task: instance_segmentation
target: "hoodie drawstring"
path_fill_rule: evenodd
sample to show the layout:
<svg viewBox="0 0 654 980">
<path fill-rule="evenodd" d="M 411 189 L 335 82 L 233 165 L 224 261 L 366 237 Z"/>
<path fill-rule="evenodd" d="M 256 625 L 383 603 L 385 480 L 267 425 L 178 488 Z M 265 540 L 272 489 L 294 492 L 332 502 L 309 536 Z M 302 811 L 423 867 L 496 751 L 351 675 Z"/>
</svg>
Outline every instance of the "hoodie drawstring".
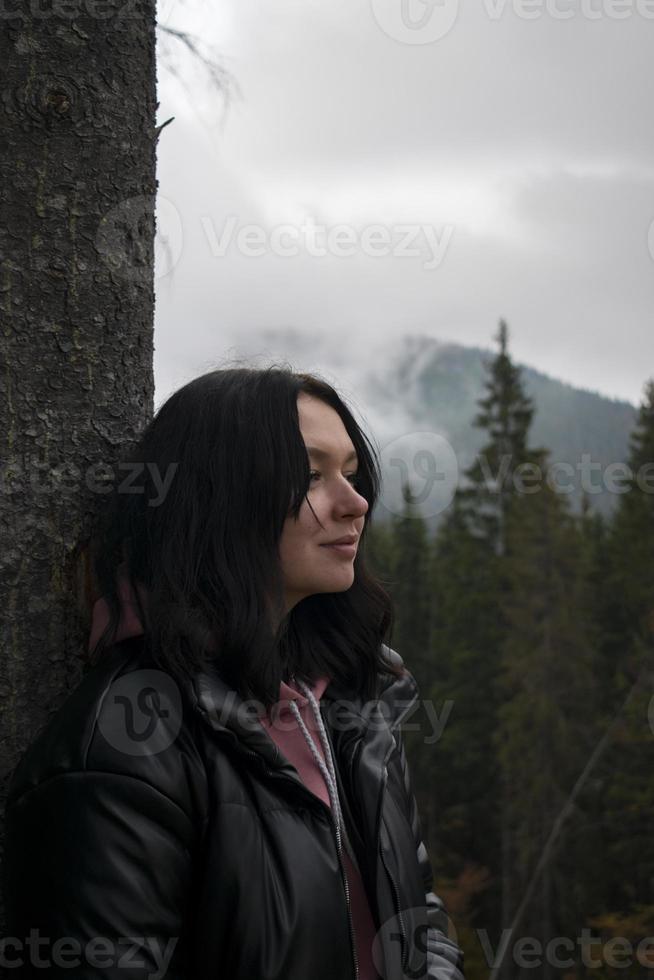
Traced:
<svg viewBox="0 0 654 980">
<path fill-rule="evenodd" d="M 290 700 L 289 705 L 315 760 L 321 771 L 328 790 L 336 823 L 348 854 L 355 867 L 359 867 L 350 841 L 346 831 L 345 824 L 338 794 L 336 774 L 331 749 L 317 701 L 312 691 L 302 680 L 298 679 L 297 684 L 306 696 L 312 709 L 316 722 L 327 765 L 323 761 L 294 700 Z"/>
</svg>

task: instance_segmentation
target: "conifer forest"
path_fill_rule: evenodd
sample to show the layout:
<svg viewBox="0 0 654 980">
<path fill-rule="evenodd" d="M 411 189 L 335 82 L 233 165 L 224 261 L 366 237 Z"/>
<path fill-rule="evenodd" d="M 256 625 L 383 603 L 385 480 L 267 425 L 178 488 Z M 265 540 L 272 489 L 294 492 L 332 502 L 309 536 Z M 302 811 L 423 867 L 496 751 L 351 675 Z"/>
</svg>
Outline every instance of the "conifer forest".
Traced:
<svg viewBox="0 0 654 980">
<path fill-rule="evenodd" d="M 425 838 L 456 937 L 465 951 L 467 980 L 572 977 L 646 977 L 654 964 L 650 937 L 654 923 L 654 713 L 652 648 L 654 639 L 654 589 L 651 577 L 654 531 L 654 380 L 647 383 L 611 518 L 593 511 L 588 503 L 574 515 L 554 480 L 534 479 L 551 471 L 551 453 L 529 440 L 534 410 L 510 353 L 507 324 L 501 321 L 475 424 L 483 431 L 485 466 L 470 466 L 435 534 L 429 534 L 407 485 L 403 513 L 371 529 L 368 558 L 396 603 L 390 645 L 399 650 L 419 683 L 420 701 L 403 727 Z M 487 473 L 502 474 L 491 486 Z"/>
</svg>

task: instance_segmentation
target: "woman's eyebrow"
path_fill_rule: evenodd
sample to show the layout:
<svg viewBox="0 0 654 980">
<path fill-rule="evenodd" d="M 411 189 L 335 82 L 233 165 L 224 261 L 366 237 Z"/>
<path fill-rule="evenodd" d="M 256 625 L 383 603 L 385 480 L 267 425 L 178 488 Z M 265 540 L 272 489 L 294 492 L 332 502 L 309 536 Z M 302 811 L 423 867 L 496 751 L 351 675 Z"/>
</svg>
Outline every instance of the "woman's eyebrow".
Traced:
<svg viewBox="0 0 654 980">
<path fill-rule="evenodd" d="M 328 459 L 332 457 L 330 452 L 312 446 L 306 446 L 307 452 L 310 456 L 313 456 L 318 459 Z M 352 450 L 343 461 L 345 463 L 359 459 L 356 450 Z"/>
</svg>

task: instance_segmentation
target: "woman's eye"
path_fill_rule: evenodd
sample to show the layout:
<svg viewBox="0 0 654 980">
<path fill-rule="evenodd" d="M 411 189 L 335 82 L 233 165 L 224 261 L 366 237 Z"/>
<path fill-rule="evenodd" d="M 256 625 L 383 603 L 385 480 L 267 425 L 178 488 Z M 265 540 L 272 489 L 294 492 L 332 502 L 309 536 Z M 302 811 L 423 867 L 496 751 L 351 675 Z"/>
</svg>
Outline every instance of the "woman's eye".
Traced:
<svg viewBox="0 0 654 980">
<path fill-rule="evenodd" d="M 358 473 L 349 474 L 346 478 L 353 484 L 351 485 L 356 485 L 358 480 Z M 312 481 L 316 478 L 321 476 L 320 472 L 316 471 L 310 471 L 310 480 Z"/>
</svg>

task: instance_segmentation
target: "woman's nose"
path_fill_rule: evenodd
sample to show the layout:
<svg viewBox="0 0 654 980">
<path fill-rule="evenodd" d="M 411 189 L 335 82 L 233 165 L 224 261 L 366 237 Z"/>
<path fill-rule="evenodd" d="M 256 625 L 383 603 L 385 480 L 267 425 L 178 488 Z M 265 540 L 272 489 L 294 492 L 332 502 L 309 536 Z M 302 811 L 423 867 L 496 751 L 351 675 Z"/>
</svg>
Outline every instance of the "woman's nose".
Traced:
<svg viewBox="0 0 654 980">
<path fill-rule="evenodd" d="M 341 500 L 341 505 L 345 513 L 352 514 L 360 516 L 365 514 L 368 509 L 368 502 L 355 488 L 351 487 L 350 492 Z"/>
</svg>

